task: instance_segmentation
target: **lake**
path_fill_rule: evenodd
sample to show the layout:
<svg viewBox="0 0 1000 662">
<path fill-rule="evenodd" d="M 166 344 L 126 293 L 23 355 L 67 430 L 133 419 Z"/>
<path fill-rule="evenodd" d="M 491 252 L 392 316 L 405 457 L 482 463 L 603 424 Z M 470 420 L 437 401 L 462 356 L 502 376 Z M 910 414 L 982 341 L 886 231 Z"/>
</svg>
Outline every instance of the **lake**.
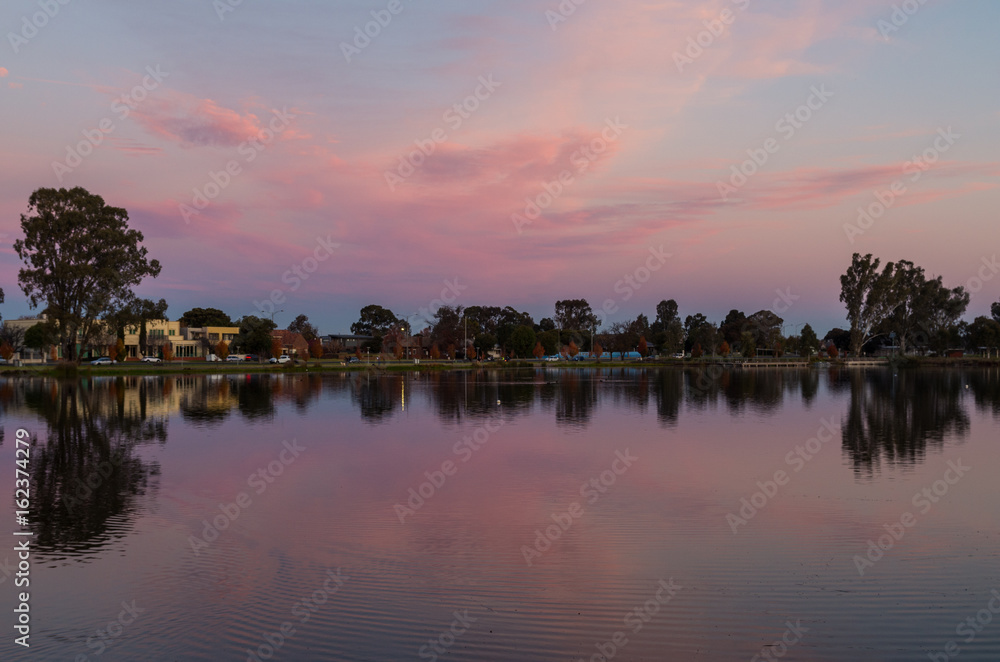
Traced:
<svg viewBox="0 0 1000 662">
<path fill-rule="evenodd" d="M 2 660 L 768 660 L 1000 660 L 1000 404 L 1000 369 L 917 369 L 690 370 L 618 367 L 390 374 L 360 373 L 97 377 L 78 380 L 0 379 L 0 480 L 10 529 L 0 555 L 0 601 L 7 615 L 0 650 Z M 19 434 L 31 436 L 29 524 L 17 526 L 16 465 Z M 28 591 L 29 649 L 15 643 L 22 591 Z M 30 570 L 19 578 L 17 544 L 30 548 Z"/>
</svg>

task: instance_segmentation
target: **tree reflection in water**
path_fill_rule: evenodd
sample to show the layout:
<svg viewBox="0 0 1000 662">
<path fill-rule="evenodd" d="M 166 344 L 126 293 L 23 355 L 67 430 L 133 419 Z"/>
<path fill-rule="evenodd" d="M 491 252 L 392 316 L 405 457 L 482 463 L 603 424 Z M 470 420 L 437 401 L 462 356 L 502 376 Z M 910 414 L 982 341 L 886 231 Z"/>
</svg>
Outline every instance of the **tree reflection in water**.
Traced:
<svg viewBox="0 0 1000 662">
<path fill-rule="evenodd" d="M 948 437 L 963 438 L 969 433 L 970 420 L 962 401 L 966 374 L 956 370 L 844 370 L 833 378 L 850 384 L 850 398 L 848 411 L 842 425 L 843 448 L 857 475 L 873 475 L 881 470 L 883 463 L 891 467 L 905 467 L 924 460 L 928 449 L 941 449 Z"/>
</svg>

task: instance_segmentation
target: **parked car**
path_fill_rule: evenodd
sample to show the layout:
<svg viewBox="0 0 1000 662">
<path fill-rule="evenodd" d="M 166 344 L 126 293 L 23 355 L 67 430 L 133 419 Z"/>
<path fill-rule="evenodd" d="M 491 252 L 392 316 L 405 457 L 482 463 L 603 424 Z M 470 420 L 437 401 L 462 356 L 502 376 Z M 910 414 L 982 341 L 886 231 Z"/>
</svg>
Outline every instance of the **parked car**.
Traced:
<svg viewBox="0 0 1000 662">
<path fill-rule="evenodd" d="M 101 357 L 92 361 L 91 360 L 91 365 L 97 366 L 104 365 L 112 365 L 117 363 L 117 361 L 113 360 L 109 357 Z"/>
<path fill-rule="evenodd" d="M 242 362 L 244 359 L 244 355 L 236 354 L 229 354 L 226 359 L 227 362 Z"/>
<path fill-rule="evenodd" d="M 259 359 L 258 355 L 251 354 L 247 354 L 244 358 L 245 361 L 259 361 Z"/>
<path fill-rule="evenodd" d="M 206 358 L 206 362 L 218 362 L 223 361 L 217 355 L 213 353 L 214 354 L 209 354 Z"/>
<path fill-rule="evenodd" d="M 162 359 L 158 357 L 149 356 L 141 358 L 141 361 L 145 363 L 151 363 L 158 364 L 162 363 Z"/>
<path fill-rule="evenodd" d="M 351 363 L 358 363 L 361 361 L 356 357 L 351 357 L 348 361 L 349 365 Z"/>
<path fill-rule="evenodd" d="M 275 364 L 282 364 L 287 363 L 291 361 L 290 357 L 287 355 L 282 355 L 276 358 L 272 356 L 269 360 L 269 363 Z"/>
<path fill-rule="evenodd" d="M 685 353 L 683 352 L 678 352 L 671 356 L 675 359 L 684 359 L 685 357 Z"/>
</svg>

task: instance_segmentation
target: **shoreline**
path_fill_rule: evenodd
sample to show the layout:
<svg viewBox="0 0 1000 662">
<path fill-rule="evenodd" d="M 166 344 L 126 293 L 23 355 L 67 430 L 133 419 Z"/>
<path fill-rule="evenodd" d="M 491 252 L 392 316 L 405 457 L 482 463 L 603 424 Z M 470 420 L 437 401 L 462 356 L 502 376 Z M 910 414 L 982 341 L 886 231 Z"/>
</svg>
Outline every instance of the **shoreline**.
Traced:
<svg viewBox="0 0 1000 662">
<path fill-rule="evenodd" d="M 128 363 L 109 367 L 66 364 L 46 364 L 26 366 L 0 366 L 0 377 L 145 376 L 190 374 L 291 374 L 324 372 L 335 373 L 373 372 L 377 374 L 427 371 L 450 372 L 464 372 L 476 370 L 494 370 L 499 371 L 532 368 L 560 369 L 611 368 L 623 367 L 657 369 L 663 368 L 702 369 L 713 367 L 735 370 L 838 368 L 913 368 L 930 367 L 967 368 L 1000 366 L 1000 358 L 966 357 L 956 358 L 908 357 L 904 359 L 864 360 L 853 366 L 850 360 L 823 361 L 794 359 L 757 361 L 715 358 L 693 360 L 665 359 L 614 361 L 565 361 L 517 360 L 500 362 L 424 361 L 420 363 L 390 361 L 378 363 L 345 364 L 339 361 L 323 360 L 296 364 L 211 364 L 203 362 L 176 362 L 159 365 Z"/>
</svg>

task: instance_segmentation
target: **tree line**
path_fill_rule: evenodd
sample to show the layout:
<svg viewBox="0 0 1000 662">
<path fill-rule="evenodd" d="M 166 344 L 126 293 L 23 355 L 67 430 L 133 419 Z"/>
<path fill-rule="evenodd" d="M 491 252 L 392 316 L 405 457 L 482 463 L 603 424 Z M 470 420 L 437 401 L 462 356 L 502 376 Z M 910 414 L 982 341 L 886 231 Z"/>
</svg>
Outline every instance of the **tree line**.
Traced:
<svg viewBox="0 0 1000 662">
<path fill-rule="evenodd" d="M 614 322 L 605 328 L 586 299 L 556 300 L 552 316 L 535 321 L 530 314 L 508 306 L 441 306 L 416 330 L 403 318 L 375 303 L 362 308 L 351 333 L 370 336 L 369 352 L 394 351 L 399 357 L 417 334 L 433 356 L 484 356 L 497 348 L 505 356 L 523 358 L 562 354 L 651 354 L 728 355 L 736 352 L 745 356 L 853 352 L 856 356 L 888 345 L 904 353 L 912 349 L 941 352 L 957 348 L 995 348 L 1000 346 L 1000 302 L 992 304 L 992 317 L 978 316 L 971 324 L 962 320 L 971 298 L 963 287 L 948 288 L 940 276 L 930 278 L 923 269 L 906 260 L 881 264 L 881 259 L 854 254 L 851 265 L 839 280 L 850 329 L 833 329 L 821 340 L 808 323 L 795 334 L 784 334 L 785 321 L 772 309 L 747 314 L 734 308 L 717 324 L 700 312 L 681 317 L 676 300 L 662 299 L 651 314 Z M 17 279 L 32 308 L 41 308 L 47 321 L 22 332 L 6 324 L 0 332 L 0 353 L 8 357 L 21 346 L 40 349 L 59 344 L 65 358 L 80 361 L 78 348 L 110 347 L 121 353 L 126 332 L 138 332 L 140 351 L 170 352 L 167 339 L 148 334 L 151 321 L 167 319 L 167 301 L 138 298 L 133 291 L 144 279 L 158 277 L 162 265 L 148 256 L 142 233 L 129 227 L 127 210 L 106 205 L 102 198 L 79 187 L 71 189 L 37 189 L 29 198 L 27 213 L 20 215 L 22 236 L 13 245 L 23 264 Z M 204 349 L 222 355 L 232 350 L 263 355 L 281 353 L 281 344 L 271 334 L 277 327 L 272 320 L 250 315 L 234 320 L 217 308 L 193 308 L 179 318 L 183 327 L 234 326 L 240 331 L 230 344 L 201 339 Z M 299 315 L 287 329 L 302 334 L 313 357 L 339 348 L 320 346 L 318 332 L 305 315 Z"/>
</svg>

